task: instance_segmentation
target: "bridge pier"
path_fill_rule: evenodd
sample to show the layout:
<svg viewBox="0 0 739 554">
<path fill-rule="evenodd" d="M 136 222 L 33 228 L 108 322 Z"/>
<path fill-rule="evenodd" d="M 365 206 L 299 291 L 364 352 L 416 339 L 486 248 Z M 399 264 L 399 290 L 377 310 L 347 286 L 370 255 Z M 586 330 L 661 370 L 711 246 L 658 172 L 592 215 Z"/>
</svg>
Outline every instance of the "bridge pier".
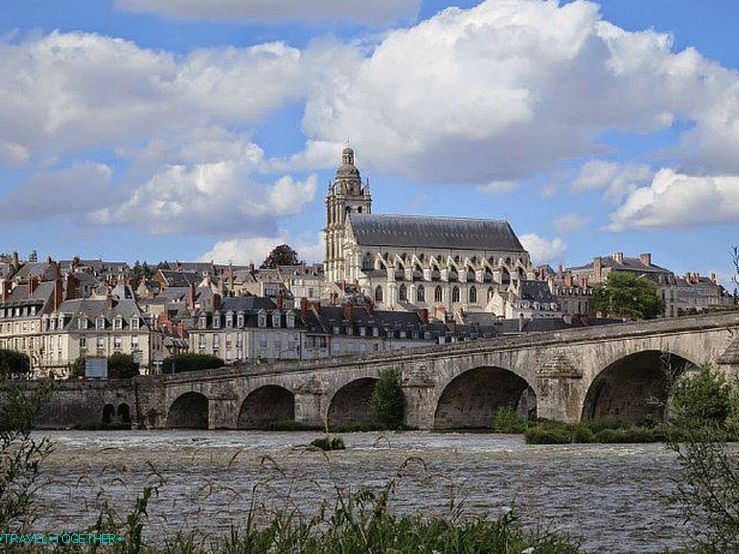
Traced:
<svg viewBox="0 0 739 554">
<path fill-rule="evenodd" d="M 330 400 L 327 396 L 327 388 L 325 384 L 314 377 L 294 389 L 294 418 L 296 422 L 308 426 L 325 428 L 328 405 Z"/>
<path fill-rule="evenodd" d="M 435 391 L 436 381 L 428 372 L 424 364 L 413 370 L 405 373 L 402 377 L 402 385 L 406 403 L 405 416 L 405 425 L 411 428 L 430 430 L 434 428 L 435 398 Z"/>
<path fill-rule="evenodd" d="M 234 414 L 238 418 L 239 408 L 238 397 L 230 396 L 217 396 L 208 398 L 208 430 L 223 429 L 237 429 L 237 423 Z"/>
<path fill-rule="evenodd" d="M 582 381 L 583 373 L 570 358 L 562 354 L 554 356 L 545 362 L 536 372 L 537 400 L 537 416 L 541 418 L 572 423 L 580 422 L 585 393 Z"/>
</svg>

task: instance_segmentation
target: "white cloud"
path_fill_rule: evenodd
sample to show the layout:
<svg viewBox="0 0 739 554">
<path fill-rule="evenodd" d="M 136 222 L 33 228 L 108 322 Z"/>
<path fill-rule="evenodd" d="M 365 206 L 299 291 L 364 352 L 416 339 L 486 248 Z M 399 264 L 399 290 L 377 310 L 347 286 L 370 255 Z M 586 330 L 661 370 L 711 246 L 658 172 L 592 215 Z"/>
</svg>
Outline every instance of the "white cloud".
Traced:
<svg viewBox="0 0 739 554">
<path fill-rule="evenodd" d="M 322 261 L 325 255 L 325 248 L 323 239 L 320 235 L 315 241 L 293 240 L 286 231 L 281 231 L 276 237 L 269 237 L 237 238 L 216 242 L 211 249 L 199 258 L 204 261 L 213 260 L 217 263 L 223 263 L 246 264 L 251 263 L 260 264 L 267 256 L 275 246 L 286 243 L 296 250 L 300 259 L 307 263 L 318 262 Z"/>
<path fill-rule="evenodd" d="M 511 192 L 517 188 L 517 183 L 509 181 L 494 181 L 480 186 L 478 186 L 477 190 L 485 194 L 496 195 L 500 195 L 505 194 Z"/>
<path fill-rule="evenodd" d="M 582 229 L 590 222 L 590 218 L 573 212 L 570 212 L 558 217 L 553 220 L 552 227 L 557 233 L 564 234 L 576 231 Z"/>
<path fill-rule="evenodd" d="M 739 75 L 708 60 L 692 49 L 674 54 L 670 37 L 653 31 L 626 32 L 601 19 L 597 5 L 579 0 L 560 6 L 556 0 L 490 0 L 468 10 L 450 8 L 416 26 L 387 32 L 376 46 L 356 63 L 343 65 L 310 92 L 302 127 L 312 141 L 333 141 L 350 135 L 370 169 L 401 173 L 416 179 L 443 182 L 484 182 L 523 178 L 552 168 L 564 160 L 606 151 L 599 141 L 605 130 L 648 133 L 670 126 L 676 119 L 694 124 L 675 153 L 687 163 L 737 170 L 739 145 Z"/>
<path fill-rule="evenodd" d="M 100 223 L 121 223 L 134 222 L 153 233 L 162 234 L 197 232 L 217 233 L 232 232 L 236 229 L 249 229 L 249 234 L 258 235 L 276 231 L 276 217 L 298 213 L 306 204 L 313 201 L 316 188 L 316 177 L 312 175 L 303 182 L 297 181 L 288 176 L 279 179 L 270 185 L 255 180 L 248 165 L 227 161 L 222 162 L 165 166 L 145 183 L 134 190 L 128 199 L 120 205 L 106 208 L 95 213 L 93 219 Z"/>
<path fill-rule="evenodd" d="M 421 0 L 250 0 L 116 0 L 115 6 L 119 10 L 148 13 L 154 13 L 173 18 L 188 19 L 222 20 L 226 21 L 239 20 L 266 22 L 306 22 L 322 20 L 334 20 L 373 24 L 389 23 L 416 16 Z"/>
<path fill-rule="evenodd" d="M 678 173 L 671 169 L 661 169 L 654 177 L 650 185 L 638 189 L 629 194 L 624 202 L 611 216 L 611 223 L 607 229 L 614 231 L 620 231 L 632 228 L 684 228 L 696 226 L 726 223 L 739 224 L 739 176 L 724 175 L 720 176 L 692 176 Z"/>
<path fill-rule="evenodd" d="M 649 166 L 641 164 L 626 164 L 596 159 L 588 161 L 582 165 L 570 188 L 574 192 L 583 192 L 591 190 L 603 189 L 605 197 L 610 200 L 619 200 L 650 180 L 653 174 Z"/>
<path fill-rule="evenodd" d="M 21 221 L 51 217 L 77 218 L 120 198 L 122 193 L 111 184 L 112 170 L 106 165 L 87 162 L 77 164 L 61 170 L 40 172 L 32 177 L 26 184 L 0 199 L 0 212 L 4 220 Z"/>
<path fill-rule="evenodd" d="M 17 167 L 25 165 L 29 159 L 29 153 L 28 148 L 14 142 L 6 141 L 0 141 L 0 164 L 4 164 L 13 167 Z"/>
<path fill-rule="evenodd" d="M 195 127 L 254 123 L 287 100 L 299 98 L 305 93 L 300 51 L 281 43 L 271 43 L 242 48 L 198 49 L 183 57 L 167 51 L 144 49 L 129 41 L 88 33 L 55 31 L 47 35 L 15 43 L 0 39 L 0 143 L 2 151 L 10 149 L 26 158 L 30 155 L 48 156 L 90 147 L 116 147 L 129 141 L 148 139 L 156 132 L 162 135 L 183 133 Z"/>
<path fill-rule="evenodd" d="M 529 252 L 533 263 L 537 265 L 549 264 L 561 262 L 567 249 L 567 245 L 559 238 L 554 238 L 550 240 L 533 233 L 521 235 L 520 240 L 525 249 Z"/>
</svg>

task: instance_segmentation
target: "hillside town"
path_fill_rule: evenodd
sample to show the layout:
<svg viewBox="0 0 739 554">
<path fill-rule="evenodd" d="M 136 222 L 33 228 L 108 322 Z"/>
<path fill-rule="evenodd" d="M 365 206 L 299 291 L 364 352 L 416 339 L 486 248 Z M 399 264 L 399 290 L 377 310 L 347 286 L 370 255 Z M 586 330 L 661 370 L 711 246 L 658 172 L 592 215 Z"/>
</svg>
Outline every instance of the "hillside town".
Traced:
<svg viewBox="0 0 739 554">
<path fill-rule="evenodd" d="M 679 275 L 655 263 L 650 252 L 631 257 L 621 252 L 596 256 L 589 263 L 571 267 L 534 266 L 508 222 L 454 218 L 372 215 L 368 184 L 362 182 L 350 148 L 346 149 L 327 197 L 326 262 L 307 265 L 285 244 L 272 253 L 289 253 L 287 260 L 271 257 L 261 267 L 207 262 L 162 261 L 153 265 L 96 259 L 38 260 L 34 252 L 25 260 L 16 253 L 0 256 L 0 348 L 28 354 L 34 377 L 67 378 L 76 359 L 109 356 L 118 353 L 131 355 L 143 374 L 160 374 L 164 359 L 184 352 L 213 355 L 228 365 L 257 365 L 267 361 L 326 358 L 595 325 L 616 322 L 591 308 L 592 291 L 613 273 L 626 273 L 652 282 L 664 308 L 663 318 L 734 307 L 738 299 L 719 284 L 715 274 L 705 276 L 695 272 Z"/>
</svg>

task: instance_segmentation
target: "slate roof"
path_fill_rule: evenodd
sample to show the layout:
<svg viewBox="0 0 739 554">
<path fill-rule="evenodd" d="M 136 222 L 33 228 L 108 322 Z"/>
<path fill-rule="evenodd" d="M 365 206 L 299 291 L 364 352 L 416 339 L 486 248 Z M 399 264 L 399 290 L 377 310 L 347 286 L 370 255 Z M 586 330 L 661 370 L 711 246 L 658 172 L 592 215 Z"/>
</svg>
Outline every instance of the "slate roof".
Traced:
<svg viewBox="0 0 739 554">
<path fill-rule="evenodd" d="M 28 262 L 21 267 L 13 277 L 13 280 L 17 282 L 26 282 L 32 277 L 38 277 L 43 281 L 49 281 L 54 280 L 57 276 L 57 269 L 55 265 L 47 262 Z"/>
<path fill-rule="evenodd" d="M 623 263 L 620 263 L 611 256 L 603 256 L 601 259 L 602 267 L 614 270 L 629 271 L 635 271 L 647 273 L 663 273 L 672 274 L 670 270 L 661 267 L 654 264 L 648 265 L 643 263 L 640 258 L 628 257 L 623 257 Z M 593 262 L 585 265 L 568 268 L 568 270 L 574 271 L 585 270 L 591 270 L 593 267 Z"/>
<path fill-rule="evenodd" d="M 73 299 L 62 302 L 57 312 L 71 315 L 72 319 L 66 323 L 65 329 L 77 329 L 76 316 L 80 314 L 84 314 L 92 322 L 90 330 L 94 329 L 96 319 L 101 315 L 105 317 L 108 327 L 118 314 L 124 318 L 124 328 L 127 328 L 131 319 L 135 317 L 143 319 L 141 312 L 137 304 L 134 300 L 122 300 L 118 302 L 111 308 L 108 303 L 107 299 Z M 146 324 L 144 320 L 141 324 L 142 330 Z"/>
<path fill-rule="evenodd" d="M 29 295 L 29 287 L 25 284 L 16 286 L 10 293 L 6 302 L 0 304 L 0 306 L 44 305 L 49 301 L 54 293 L 55 285 L 55 281 L 46 281 L 38 284 L 32 295 Z"/>
<path fill-rule="evenodd" d="M 521 284 L 521 298 L 527 300 L 548 303 L 556 302 L 556 298 L 552 294 L 546 281 L 525 280 Z"/>
<path fill-rule="evenodd" d="M 195 272 L 189 271 L 159 270 L 162 276 L 166 281 L 169 287 L 186 287 L 192 284 L 199 284 L 203 279 L 202 275 Z"/>
<path fill-rule="evenodd" d="M 505 221 L 446 217 L 381 215 L 373 214 L 350 214 L 350 224 L 358 244 L 366 246 L 408 247 L 498 251 L 525 251 L 509 224 Z"/>
</svg>

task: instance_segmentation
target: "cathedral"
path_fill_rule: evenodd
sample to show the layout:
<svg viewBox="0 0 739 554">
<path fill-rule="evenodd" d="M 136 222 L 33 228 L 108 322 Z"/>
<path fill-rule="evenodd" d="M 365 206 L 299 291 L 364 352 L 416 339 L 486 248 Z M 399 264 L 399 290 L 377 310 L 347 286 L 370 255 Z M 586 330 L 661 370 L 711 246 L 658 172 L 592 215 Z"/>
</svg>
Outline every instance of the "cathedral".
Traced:
<svg viewBox="0 0 739 554">
<path fill-rule="evenodd" d="M 342 164 L 338 167 L 334 182 L 330 183 L 326 199 L 325 256 L 325 280 L 339 287 L 351 285 L 373 300 L 378 309 L 401 310 L 427 310 L 430 317 L 443 319 L 467 312 L 489 312 L 508 318 L 514 296 L 519 300 L 523 282 L 534 279 L 531 259 L 507 221 L 481 219 L 373 214 L 369 182 L 363 181 L 354 161 L 354 151 L 347 147 L 342 151 Z"/>
</svg>

